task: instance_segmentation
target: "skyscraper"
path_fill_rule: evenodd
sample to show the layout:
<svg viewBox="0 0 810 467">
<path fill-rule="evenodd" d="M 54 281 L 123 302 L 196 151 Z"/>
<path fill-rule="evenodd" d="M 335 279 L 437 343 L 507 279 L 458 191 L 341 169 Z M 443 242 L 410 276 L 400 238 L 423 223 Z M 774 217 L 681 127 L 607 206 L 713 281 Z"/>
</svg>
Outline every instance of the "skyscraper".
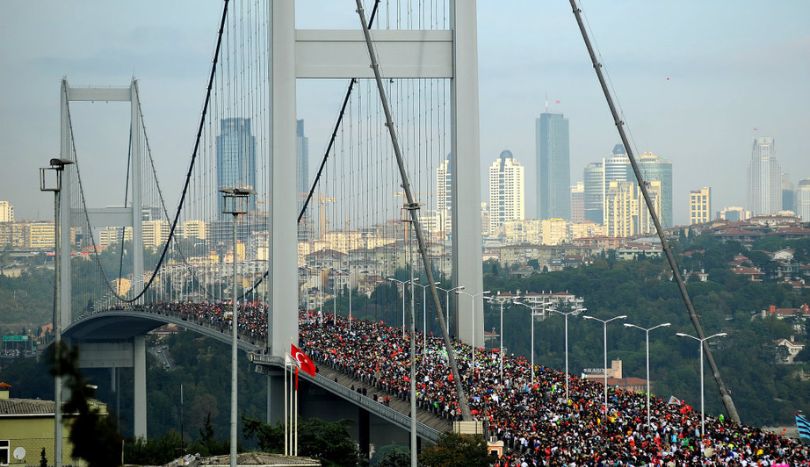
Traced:
<svg viewBox="0 0 810 467">
<path fill-rule="evenodd" d="M 537 218 L 559 218 L 570 219 L 570 178 L 569 155 L 569 122 L 562 114 L 542 113 L 536 122 L 537 179 L 536 186 Z"/>
<path fill-rule="evenodd" d="M 801 179 L 798 183 L 796 192 L 795 209 L 796 214 L 801 218 L 803 222 L 810 222 L 810 179 Z"/>
<path fill-rule="evenodd" d="M 628 181 L 611 181 L 608 185 L 604 204 L 605 214 L 604 212 L 606 235 L 613 237 L 627 237 L 652 233 L 655 229 L 637 183 Z M 648 190 L 655 210 L 660 214 L 661 206 L 661 182 L 657 180 L 649 182 Z"/>
<path fill-rule="evenodd" d="M 748 170 L 748 203 L 753 215 L 767 215 L 781 210 L 782 205 L 781 186 L 781 172 L 779 164 L 775 157 L 774 137 L 758 137 L 754 139 L 751 157 Z"/>
<path fill-rule="evenodd" d="M 297 144 L 297 191 L 299 194 L 299 211 L 310 189 L 309 182 L 308 144 L 308 139 L 305 135 L 304 124 L 304 119 L 298 119 L 296 128 Z"/>
<path fill-rule="evenodd" d="M 620 142 L 614 146 L 610 156 L 602 159 L 602 177 L 600 199 L 603 205 L 603 218 L 597 222 L 607 225 L 607 214 L 605 205 L 607 192 L 610 188 L 611 182 L 620 182 L 635 181 L 632 172 L 631 166 L 624 147 Z"/>
<path fill-rule="evenodd" d="M 666 228 L 673 226 L 672 199 L 672 163 L 664 158 L 650 152 L 645 152 L 640 155 L 638 160 L 639 168 L 646 182 L 657 180 L 661 182 L 661 210 L 659 211 L 660 221 L 663 227 Z M 636 181 L 631 168 L 631 170 L 628 180 Z"/>
<path fill-rule="evenodd" d="M 711 220 L 711 187 L 703 187 L 702 189 L 690 191 L 689 200 L 689 215 L 690 225 L 706 223 Z"/>
<path fill-rule="evenodd" d="M 496 234 L 497 229 L 507 221 L 525 219 L 524 200 L 524 168 L 513 157 L 511 151 L 505 149 L 491 165 L 489 169 L 489 235 Z"/>
<path fill-rule="evenodd" d="M 584 199 L 585 195 L 585 186 L 583 181 L 579 181 L 574 185 L 572 185 L 570 190 L 571 202 L 571 222 L 578 223 L 585 221 L 585 203 Z"/>
<path fill-rule="evenodd" d="M 449 154 L 448 157 L 440 163 L 436 170 L 436 189 L 435 193 L 437 206 L 436 204 L 437 215 L 440 217 L 440 227 L 445 232 L 450 232 L 452 228 L 452 219 L 451 215 L 452 209 L 452 173 L 451 158 Z"/>
<path fill-rule="evenodd" d="M 586 166 L 583 173 L 584 191 L 584 214 L 586 220 L 600 224 L 603 224 L 603 201 L 604 179 L 604 172 L 602 162 L 593 162 Z"/>
<path fill-rule="evenodd" d="M 782 211 L 796 211 L 795 200 L 795 191 L 794 186 L 789 177 L 787 173 L 783 173 L 782 176 L 781 199 Z"/>
<path fill-rule="evenodd" d="M 256 171 L 255 138 L 251 132 L 251 118 L 226 118 L 220 120 L 220 134 L 216 139 L 217 173 L 217 189 L 236 187 L 256 189 Z M 223 217 L 223 198 L 217 193 L 218 214 Z M 249 201 L 249 211 L 256 211 L 256 196 L 250 196 Z"/>
</svg>

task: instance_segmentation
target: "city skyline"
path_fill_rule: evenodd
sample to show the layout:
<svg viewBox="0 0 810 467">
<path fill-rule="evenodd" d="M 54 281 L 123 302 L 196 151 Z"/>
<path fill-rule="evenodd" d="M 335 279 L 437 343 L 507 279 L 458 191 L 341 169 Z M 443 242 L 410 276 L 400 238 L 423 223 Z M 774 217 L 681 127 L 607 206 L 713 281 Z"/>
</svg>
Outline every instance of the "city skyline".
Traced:
<svg viewBox="0 0 810 467">
<path fill-rule="evenodd" d="M 808 110 L 810 63 L 794 57 L 810 55 L 810 41 L 803 19 L 810 15 L 810 3 L 794 1 L 776 3 L 747 0 L 730 9 L 718 4 L 663 2 L 655 4 L 628 0 L 618 5 L 586 4 L 591 26 L 639 154 L 650 149 L 674 164 L 673 206 L 674 224 L 688 224 L 687 191 L 703 185 L 713 186 L 716 206 L 745 206 L 745 168 L 753 136 L 767 133 L 779 141 L 781 167 L 795 181 L 810 177 L 810 141 L 804 136 L 810 121 Z M 139 79 L 143 105 L 159 175 L 169 199 L 176 199 L 180 190 L 180 176 L 187 165 L 210 60 L 210 47 L 220 8 L 219 2 L 173 2 L 155 16 L 148 2 L 130 5 L 46 2 L 33 9 L 19 0 L 5 3 L 8 23 L 1 33 L 0 57 L 7 66 L 0 72 L 0 98 L 5 103 L 0 112 L 0 157 L 16 162 L 0 174 L 1 197 L 16 205 L 18 219 L 44 219 L 50 210 L 47 199 L 36 194 L 36 170 L 58 151 L 58 80 L 65 75 L 74 83 L 126 84 L 133 74 Z M 535 4 L 523 0 L 509 4 L 524 11 L 518 18 L 496 4 L 479 4 L 479 60 L 481 115 L 481 186 L 486 186 L 487 156 L 509 146 L 517 155 L 534 153 L 533 123 L 549 94 L 549 112 L 564 113 L 570 124 L 572 185 L 584 166 L 600 157 L 618 139 L 569 9 L 563 4 Z M 74 108 L 77 135 L 98 134 L 77 142 L 84 157 L 97 163 L 110 162 L 104 169 L 87 167 L 88 178 L 101 181 L 122 179 L 125 171 L 126 113 L 91 104 Z M 305 119 L 314 158 L 326 144 L 345 82 L 303 82 L 298 117 Z M 358 27 L 353 8 L 301 0 L 299 27 Z M 91 197 L 111 191 L 116 199 L 123 188 L 98 182 L 87 186 Z M 535 185 L 535 162 L 524 156 L 527 190 Z M 52 41 L 35 33 L 45 26 L 62 40 Z M 639 19 L 633 32 L 623 26 L 628 13 Z M 693 26 L 689 37 L 684 39 L 681 26 L 686 20 Z M 677 172 L 699 164 L 699 173 Z M 527 212 L 535 212 L 534 199 L 527 199 Z M 511 50 L 514 43 L 525 44 L 523 53 Z M 691 13 L 697 8 L 706 13 L 697 17 Z M 546 27 L 535 27 L 539 17 Z M 750 63 L 759 63 L 753 73 Z"/>
</svg>

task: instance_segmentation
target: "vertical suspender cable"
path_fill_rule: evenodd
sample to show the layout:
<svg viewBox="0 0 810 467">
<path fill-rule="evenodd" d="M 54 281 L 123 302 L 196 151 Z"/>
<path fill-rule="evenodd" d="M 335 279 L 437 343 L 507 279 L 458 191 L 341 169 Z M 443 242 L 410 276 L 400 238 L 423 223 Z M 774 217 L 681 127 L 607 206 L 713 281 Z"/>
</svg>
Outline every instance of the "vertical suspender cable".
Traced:
<svg viewBox="0 0 810 467">
<path fill-rule="evenodd" d="M 646 183 L 635 158 L 624 128 L 624 123 L 621 119 L 607 85 L 602 69 L 602 65 L 598 60 L 584 25 L 581 14 L 581 10 L 578 6 L 576 0 L 569 0 L 592 63 L 621 139 L 624 145 L 639 186 L 654 224 L 664 252 L 678 287 L 681 296 L 695 330 L 701 340 L 705 338 L 704 331 L 680 272 L 679 268 L 666 237 L 653 203 L 648 192 Z M 730 394 L 721 377 L 718 366 L 708 345 L 704 340 L 703 350 L 709 362 L 713 376 L 718 386 L 723 403 L 731 419 L 736 423 L 740 424 L 740 418 Z"/>
<path fill-rule="evenodd" d="M 366 20 L 361 0 L 356 0 L 357 10 L 363 30 L 365 39 L 381 102 L 385 115 L 387 127 L 395 155 L 404 191 L 407 199 L 409 213 L 417 240 L 420 253 L 436 310 L 441 310 L 441 305 L 429 263 L 423 232 L 418 213 L 418 206 L 415 204 L 399 144 L 395 127 L 393 123 L 375 52 Z M 442 313 L 436 313 L 441 327 L 450 366 L 453 375 L 463 419 L 471 422 L 472 417 L 456 363 L 454 350 Z"/>
</svg>

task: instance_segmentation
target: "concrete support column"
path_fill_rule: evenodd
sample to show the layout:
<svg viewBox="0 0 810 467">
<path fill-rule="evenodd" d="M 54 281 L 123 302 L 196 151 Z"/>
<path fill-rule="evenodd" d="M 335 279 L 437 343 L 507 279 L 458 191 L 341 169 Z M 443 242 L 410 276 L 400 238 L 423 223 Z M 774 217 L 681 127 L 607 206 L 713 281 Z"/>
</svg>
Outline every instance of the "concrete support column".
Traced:
<svg viewBox="0 0 810 467">
<path fill-rule="evenodd" d="M 133 277 L 133 290 L 137 295 L 143 288 L 144 265 L 143 260 L 142 195 L 142 148 L 140 136 L 142 132 L 142 128 L 138 103 L 138 94 L 137 81 L 133 80 L 130 87 L 131 91 L 131 158 L 131 173 L 132 177 L 131 186 L 132 231 L 133 235 L 132 243 Z M 140 299 L 137 303 L 144 303 Z"/>
<path fill-rule="evenodd" d="M 133 354 L 134 388 L 133 392 L 134 404 L 134 424 L 133 433 L 136 438 L 147 439 L 147 417 L 146 384 L 146 353 L 145 336 L 137 336 L 133 338 Z"/>
<path fill-rule="evenodd" d="M 367 410 L 358 407 L 358 440 L 359 448 L 364 457 L 368 459 L 370 452 L 370 414 Z"/>
<path fill-rule="evenodd" d="M 271 15 L 271 133 L 272 137 L 271 146 L 271 262 L 270 279 L 271 283 L 269 333 L 271 339 L 271 354 L 283 357 L 288 350 L 290 343 L 298 340 L 297 250 L 290 245 L 297 245 L 297 202 L 296 171 L 297 167 L 296 128 L 295 28 L 294 0 L 276 0 L 270 3 Z"/>
<path fill-rule="evenodd" d="M 72 219 L 71 214 L 73 187 L 73 181 L 75 174 L 76 166 L 71 164 L 64 167 L 60 197 L 60 206 L 59 219 L 54 220 L 60 224 L 60 244 L 59 259 L 60 277 L 58 295 L 61 329 L 68 327 L 72 320 L 72 308 L 71 253 L 72 245 L 70 241 L 70 235 Z M 70 133 L 68 83 L 63 78 L 60 96 L 61 117 L 60 122 L 60 158 L 75 161 L 72 149 L 72 141 Z"/>
<path fill-rule="evenodd" d="M 480 213 L 480 163 L 479 118 L 476 0 L 451 0 L 451 25 L 453 32 L 453 47 L 454 75 L 451 86 L 452 132 L 452 222 L 453 286 L 465 285 L 465 291 L 472 294 L 479 294 L 483 291 L 482 276 L 482 247 Z M 456 336 L 468 344 L 473 334 L 473 321 L 470 310 L 469 297 L 464 296 L 454 302 L 457 327 Z M 475 345 L 484 346 L 483 299 L 480 295 L 475 300 Z"/>
</svg>

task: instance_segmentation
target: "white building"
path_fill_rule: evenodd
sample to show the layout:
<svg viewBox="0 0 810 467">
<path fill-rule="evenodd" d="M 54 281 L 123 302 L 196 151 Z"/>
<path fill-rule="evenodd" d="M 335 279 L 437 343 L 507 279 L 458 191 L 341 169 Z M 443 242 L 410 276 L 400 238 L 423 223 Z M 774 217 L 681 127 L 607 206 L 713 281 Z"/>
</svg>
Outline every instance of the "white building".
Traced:
<svg viewBox="0 0 810 467">
<path fill-rule="evenodd" d="M 0 200 L 0 222 L 4 223 L 7 222 L 14 222 L 15 220 L 14 212 L 14 208 L 9 201 Z"/>
<path fill-rule="evenodd" d="M 511 151 L 504 150 L 498 159 L 494 161 L 489 170 L 489 233 L 494 232 L 507 221 L 525 219 L 524 196 L 524 168 L 513 157 Z"/>
<path fill-rule="evenodd" d="M 437 214 L 442 220 L 444 232 L 450 232 L 452 228 L 452 220 L 451 216 L 452 206 L 452 172 L 450 162 L 450 157 L 441 162 L 439 166 L 436 170 L 436 206 Z"/>
<path fill-rule="evenodd" d="M 690 191 L 689 200 L 689 213 L 690 225 L 708 223 L 711 219 L 711 187 L 702 187 L 702 189 Z"/>
<path fill-rule="evenodd" d="M 780 166 L 775 157 L 774 137 L 759 137 L 754 140 L 748 171 L 748 192 L 749 206 L 754 216 L 772 214 L 782 209 L 782 179 Z"/>
</svg>

